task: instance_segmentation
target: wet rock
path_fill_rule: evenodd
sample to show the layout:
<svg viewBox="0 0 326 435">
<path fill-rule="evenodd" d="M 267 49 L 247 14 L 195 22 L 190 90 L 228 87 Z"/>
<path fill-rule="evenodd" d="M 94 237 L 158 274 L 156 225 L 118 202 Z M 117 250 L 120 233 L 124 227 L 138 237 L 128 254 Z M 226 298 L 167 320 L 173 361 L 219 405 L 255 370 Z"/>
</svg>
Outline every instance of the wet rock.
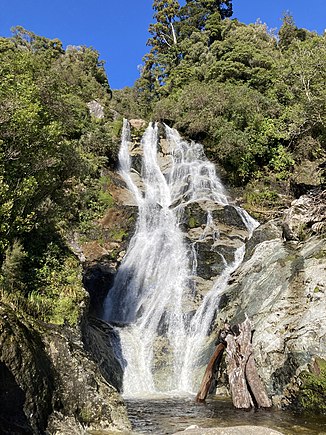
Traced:
<svg viewBox="0 0 326 435">
<path fill-rule="evenodd" d="M 186 230 L 198 227 L 205 226 L 207 222 L 207 209 L 201 204 L 197 202 L 196 202 L 188 204 L 184 209 L 182 223 L 185 230 Z"/>
<path fill-rule="evenodd" d="M 187 205 L 184 210 L 182 228 L 186 232 L 188 244 L 189 255 L 192 256 L 192 252 L 195 251 L 197 256 L 196 275 L 205 280 L 210 280 L 220 275 L 227 265 L 231 264 L 235 259 L 235 254 L 237 250 L 243 243 L 248 235 L 247 230 L 236 208 L 232 206 L 226 206 L 218 205 L 210 201 L 201 201 Z M 210 212 L 211 218 L 207 219 Z M 211 280 L 209 285 L 212 286 Z"/>
<path fill-rule="evenodd" d="M 93 264 L 92 264 L 85 269 L 83 277 L 83 284 L 90 296 L 89 313 L 92 317 L 93 316 L 100 318 L 103 316 L 104 304 L 105 299 L 108 293 L 109 288 L 113 285 L 115 274 L 117 269 L 111 265 L 103 264 L 103 262 L 98 262 Z"/>
<path fill-rule="evenodd" d="M 113 327 L 100 319 L 93 317 L 89 317 L 83 328 L 83 341 L 85 348 L 89 353 L 94 361 L 95 361 L 105 380 L 111 385 L 115 387 L 118 391 L 122 391 L 123 369 L 117 359 L 113 347 L 114 342 L 116 347 L 119 345 L 119 338 Z"/>
<path fill-rule="evenodd" d="M 84 433 L 87 428 L 97 430 L 128 429 L 129 423 L 124 405 L 116 390 L 104 380 L 99 370 L 85 352 L 77 330 L 38 323 L 29 318 L 18 315 L 7 305 L 0 303 L 0 365 L 1 389 L 0 398 L 4 400 L 0 408 L 0 432 L 4 434 L 42 434 L 46 432 L 53 434 Z"/>
<path fill-rule="evenodd" d="M 207 240 L 198 242 L 195 246 L 197 253 L 197 275 L 202 278 L 208 280 L 218 275 L 222 272 L 225 267 L 226 261 L 226 256 L 228 260 L 234 259 L 234 250 L 231 246 L 225 245 L 213 246 L 213 240 L 208 241 Z"/>
<path fill-rule="evenodd" d="M 236 207 L 232 205 L 227 205 L 222 208 L 217 209 L 212 212 L 213 219 L 218 221 L 219 222 L 229 226 L 239 228 L 237 229 L 242 229 L 246 231 L 246 227 L 244 222 Z"/>
<path fill-rule="evenodd" d="M 282 435 L 282 433 L 278 431 L 268 428 L 261 426 L 239 426 L 233 427 L 213 428 L 209 428 L 193 427 L 191 426 L 184 431 L 175 433 L 174 435 L 180 434 L 195 435 Z"/>
<path fill-rule="evenodd" d="M 89 430 L 109 430 L 118 429 L 122 430 L 129 427 L 126 411 L 122 400 L 116 390 L 104 380 L 94 362 L 89 359 L 83 349 L 83 345 L 73 330 L 66 330 L 64 335 L 60 332 L 53 330 L 51 334 L 47 334 L 44 338 L 47 351 L 53 365 L 56 389 L 55 387 L 53 401 L 55 405 L 54 410 L 66 417 L 74 417 L 77 424 L 81 424 Z M 55 433 L 57 419 L 55 414 L 50 422 L 49 429 L 50 433 Z"/>
</svg>

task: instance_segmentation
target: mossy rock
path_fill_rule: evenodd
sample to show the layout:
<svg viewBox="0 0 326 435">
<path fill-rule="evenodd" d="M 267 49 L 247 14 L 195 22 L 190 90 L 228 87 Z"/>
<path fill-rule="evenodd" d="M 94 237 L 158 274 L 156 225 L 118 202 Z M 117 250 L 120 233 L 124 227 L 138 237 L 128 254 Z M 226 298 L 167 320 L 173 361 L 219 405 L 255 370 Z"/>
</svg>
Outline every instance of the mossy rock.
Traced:
<svg viewBox="0 0 326 435">
<path fill-rule="evenodd" d="M 189 229 L 196 228 L 206 224 L 207 222 L 207 211 L 202 208 L 198 203 L 191 203 L 185 207 L 182 225 L 186 231 Z"/>
<path fill-rule="evenodd" d="M 326 360 L 318 357 L 317 356 L 309 366 L 308 371 L 303 371 L 300 375 L 300 385 L 298 397 L 298 401 L 300 408 L 306 411 L 323 414 L 326 414 Z"/>
</svg>

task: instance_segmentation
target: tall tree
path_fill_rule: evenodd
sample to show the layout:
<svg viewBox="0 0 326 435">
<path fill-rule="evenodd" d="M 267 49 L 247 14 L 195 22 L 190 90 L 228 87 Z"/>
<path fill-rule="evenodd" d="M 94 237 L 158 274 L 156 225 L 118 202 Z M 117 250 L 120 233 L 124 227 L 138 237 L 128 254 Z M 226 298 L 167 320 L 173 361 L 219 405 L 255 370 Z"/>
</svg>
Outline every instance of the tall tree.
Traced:
<svg viewBox="0 0 326 435">
<path fill-rule="evenodd" d="M 283 22 L 282 26 L 279 31 L 279 47 L 283 50 L 288 49 L 293 41 L 298 40 L 303 41 L 307 38 L 308 34 L 306 30 L 297 27 L 293 18 L 290 14 L 286 13 L 283 17 Z"/>
<path fill-rule="evenodd" d="M 148 40 L 148 45 L 152 46 L 154 51 L 163 52 L 168 50 L 172 46 L 177 44 L 177 36 L 175 24 L 177 20 L 180 7 L 178 1 L 174 0 L 154 0 L 153 4 L 153 8 L 155 12 L 154 17 L 156 19 L 156 23 L 150 25 L 149 31 L 153 37 Z"/>
<path fill-rule="evenodd" d="M 201 30 L 199 31 L 205 30 L 207 22 L 213 15 L 217 16 L 221 19 L 227 18 L 231 17 L 233 12 L 232 7 L 232 0 L 186 0 L 186 4 L 182 7 L 180 12 L 181 20 L 185 29 L 188 27 L 188 33 L 191 33 L 194 29 Z"/>
</svg>

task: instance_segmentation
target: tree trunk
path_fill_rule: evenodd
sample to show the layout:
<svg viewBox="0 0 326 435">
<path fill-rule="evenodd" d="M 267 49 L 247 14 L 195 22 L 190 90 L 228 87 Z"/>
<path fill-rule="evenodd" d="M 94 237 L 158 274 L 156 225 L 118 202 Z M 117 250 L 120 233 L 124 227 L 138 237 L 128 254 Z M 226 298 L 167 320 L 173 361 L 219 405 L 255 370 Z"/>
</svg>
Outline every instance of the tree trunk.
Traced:
<svg viewBox="0 0 326 435">
<path fill-rule="evenodd" d="M 247 385 L 245 377 L 245 369 L 248 356 L 241 348 L 241 346 L 246 348 L 245 343 L 242 343 L 243 336 L 240 333 L 238 339 L 231 335 L 226 336 L 227 348 L 226 350 L 227 354 L 226 361 L 230 388 L 233 403 L 236 408 L 251 408 L 253 404 Z"/>
<path fill-rule="evenodd" d="M 214 377 L 214 373 L 218 370 L 220 359 L 221 361 L 221 355 L 225 349 L 225 345 L 223 343 L 219 343 L 216 347 L 215 351 L 210 359 L 208 364 L 201 384 L 200 389 L 196 397 L 196 402 L 204 402 L 208 394 L 212 381 Z M 218 364 L 215 363 L 218 362 Z"/>
<path fill-rule="evenodd" d="M 251 322 L 247 316 L 244 322 L 231 328 L 227 325 L 224 330 L 220 332 L 219 341 L 214 353 L 209 362 L 202 381 L 201 386 L 196 398 L 196 402 L 204 402 L 208 394 L 213 377 L 219 366 L 224 349 L 226 348 L 226 360 L 229 382 L 233 404 L 237 408 L 247 409 L 253 407 L 272 407 L 271 401 L 268 397 L 263 383 L 259 377 L 255 364 L 251 339 L 252 339 Z"/>
</svg>

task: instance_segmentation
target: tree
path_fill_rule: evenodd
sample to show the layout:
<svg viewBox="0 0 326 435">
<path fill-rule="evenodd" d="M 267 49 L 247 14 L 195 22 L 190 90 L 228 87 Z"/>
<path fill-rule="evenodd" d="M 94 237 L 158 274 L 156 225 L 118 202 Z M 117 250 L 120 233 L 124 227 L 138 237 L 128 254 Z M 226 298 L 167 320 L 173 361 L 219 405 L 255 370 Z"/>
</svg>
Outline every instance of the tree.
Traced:
<svg viewBox="0 0 326 435">
<path fill-rule="evenodd" d="M 172 46 L 177 44 L 177 36 L 175 24 L 178 19 L 178 15 L 180 6 L 177 0 L 154 0 L 153 7 L 155 12 L 154 17 L 156 19 L 156 23 L 150 25 L 149 31 L 152 36 L 149 40 L 147 44 L 151 46 L 154 52 L 165 52 Z"/>
<path fill-rule="evenodd" d="M 108 85 L 97 51 L 84 47 L 74 47 L 64 52 L 60 41 L 40 37 L 22 28 L 16 28 L 13 38 L 0 40 L 0 137 L 0 264 L 5 251 L 18 238 L 23 242 L 29 232 L 47 223 L 78 217 L 77 197 L 85 188 L 89 178 L 94 176 L 104 158 L 110 154 L 102 144 L 109 143 L 107 129 L 102 126 L 108 119 L 95 123 L 90 115 L 87 103 L 95 99 L 99 100 L 104 105 L 109 102 Z"/>
<path fill-rule="evenodd" d="M 142 101 L 151 100 L 150 94 L 155 97 L 161 94 L 161 88 L 165 83 L 170 69 L 177 64 L 179 52 L 178 43 L 178 35 L 176 26 L 178 19 L 178 15 L 180 6 L 177 0 L 154 0 L 153 4 L 155 23 L 150 25 L 149 31 L 152 36 L 147 42 L 147 45 L 151 46 L 151 50 L 144 58 L 144 64 L 141 77 L 137 82 L 136 86 Z"/>
<path fill-rule="evenodd" d="M 298 28 L 295 24 L 293 16 L 287 13 L 283 17 L 283 23 L 279 31 L 279 47 L 283 50 L 288 49 L 293 41 L 298 40 L 304 41 L 308 37 L 308 32 L 304 29 Z"/>
<path fill-rule="evenodd" d="M 182 7 L 180 12 L 182 32 L 184 36 L 190 35 L 194 31 L 202 31 L 206 29 L 209 22 L 211 27 L 213 23 L 222 19 L 231 17 L 233 13 L 232 6 L 232 0 L 186 0 L 186 4 Z"/>
</svg>

